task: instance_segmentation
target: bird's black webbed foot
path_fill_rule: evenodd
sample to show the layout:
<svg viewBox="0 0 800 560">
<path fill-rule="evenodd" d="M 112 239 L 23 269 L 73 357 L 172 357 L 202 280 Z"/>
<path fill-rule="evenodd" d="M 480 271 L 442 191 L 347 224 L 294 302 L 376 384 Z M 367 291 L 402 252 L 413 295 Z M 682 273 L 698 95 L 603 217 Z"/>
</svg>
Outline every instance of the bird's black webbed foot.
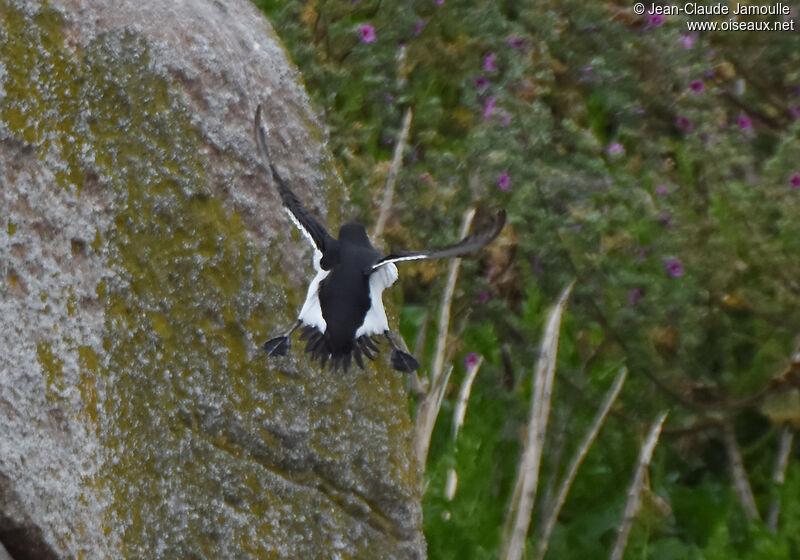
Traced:
<svg viewBox="0 0 800 560">
<path fill-rule="evenodd" d="M 298 319 L 293 325 L 284 335 L 272 338 L 261 345 L 261 347 L 268 356 L 283 356 L 287 355 L 290 348 L 290 337 L 296 328 L 297 329 L 301 323 Z"/>
<path fill-rule="evenodd" d="M 392 337 L 388 330 L 384 334 L 393 349 L 391 356 L 390 362 L 393 369 L 406 373 L 409 373 L 419 368 L 420 365 L 416 358 L 410 354 L 400 349 Z"/>
<path fill-rule="evenodd" d="M 400 372 L 409 373 L 419 368 L 420 365 L 417 359 L 412 355 L 398 349 L 394 349 L 391 356 L 391 364 L 392 368 Z"/>
<path fill-rule="evenodd" d="M 290 348 L 290 341 L 288 335 L 283 335 L 271 339 L 262 344 L 261 348 L 263 349 L 268 356 L 283 356 L 287 355 Z"/>
</svg>

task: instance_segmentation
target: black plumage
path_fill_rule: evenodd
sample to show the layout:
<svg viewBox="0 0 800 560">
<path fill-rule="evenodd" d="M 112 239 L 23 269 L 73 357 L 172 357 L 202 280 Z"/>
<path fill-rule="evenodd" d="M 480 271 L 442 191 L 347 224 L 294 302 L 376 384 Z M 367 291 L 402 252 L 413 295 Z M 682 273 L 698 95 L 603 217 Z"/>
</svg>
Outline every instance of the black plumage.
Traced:
<svg viewBox="0 0 800 560">
<path fill-rule="evenodd" d="M 281 177 L 270 158 L 259 105 L 255 115 L 254 134 L 258 150 L 270 170 L 283 204 L 292 220 L 314 246 L 316 275 L 312 281 L 298 319 L 289 331 L 264 343 L 261 348 L 270 356 L 287 355 L 289 348 L 289 337 L 296 328 L 302 326 L 301 340 L 306 340 L 306 351 L 324 367 L 329 363 L 333 369 L 347 370 L 353 360 L 359 367 L 364 368 L 363 356 L 374 361 L 378 352 L 376 336 L 383 336 L 393 348 L 391 363 L 394 369 L 407 372 L 419 368 L 418 360 L 398 347 L 391 335 L 381 297 L 382 291 L 396 281 L 398 272 L 394 263 L 414 260 L 458 257 L 482 248 L 498 236 L 505 223 L 505 211 L 499 211 L 488 226 L 449 247 L 431 250 L 395 252 L 385 256 L 373 247 L 363 226 L 357 223 L 347 223 L 340 227 L 338 239 L 334 239 L 325 228 L 303 205 Z"/>
</svg>

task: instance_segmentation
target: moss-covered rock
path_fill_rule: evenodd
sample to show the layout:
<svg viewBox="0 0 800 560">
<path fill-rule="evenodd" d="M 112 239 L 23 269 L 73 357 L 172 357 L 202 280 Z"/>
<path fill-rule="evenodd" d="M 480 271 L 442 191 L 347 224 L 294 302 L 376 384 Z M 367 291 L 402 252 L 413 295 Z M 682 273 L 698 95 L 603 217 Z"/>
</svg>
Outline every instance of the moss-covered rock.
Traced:
<svg viewBox="0 0 800 560">
<path fill-rule="evenodd" d="M 265 20 L 248 2 L 93 2 L 0 0 L 0 294 L 0 540 L 12 555 L 36 557 L 293 558 L 417 558 L 425 555 L 420 528 L 419 481 L 410 447 L 410 423 L 403 380 L 380 360 L 377 367 L 340 374 L 319 371 L 297 356 L 269 362 L 257 349 L 260 340 L 290 324 L 304 295 L 311 254 L 289 224 L 258 160 L 251 136 L 253 109 L 261 101 L 270 127 L 273 157 L 297 190 L 334 227 L 347 215 L 347 193 L 324 150 L 323 136 L 298 77 Z"/>
</svg>

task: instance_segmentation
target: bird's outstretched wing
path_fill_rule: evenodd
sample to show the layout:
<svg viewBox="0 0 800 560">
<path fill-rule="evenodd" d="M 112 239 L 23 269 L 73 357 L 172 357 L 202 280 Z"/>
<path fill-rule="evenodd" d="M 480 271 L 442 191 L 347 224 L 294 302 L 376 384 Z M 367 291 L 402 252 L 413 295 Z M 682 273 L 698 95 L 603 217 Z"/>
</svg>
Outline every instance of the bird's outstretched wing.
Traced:
<svg viewBox="0 0 800 560">
<path fill-rule="evenodd" d="M 487 245 L 499 235 L 506 222 L 506 215 L 505 210 L 500 210 L 486 227 L 469 235 L 456 244 L 439 249 L 415 251 L 402 251 L 394 252 L 381 258 L 372 267 L 372 271 L 386 264 L 415 260 L 459 257 L 477 250 Z"/>
<path fill-rule="evenodd" d="M 264 127 L 261 121 L 261 104 L 256 111 L 254 122 L 254 135 L 259 153 L 269 167 L 283 203 L 294 223 L 301 231 L 314 245 L 317 251 L 324 254 L 327 247 L 331 247 L 335 241 L 322 224 L 306 209 L 293 192 L 286 184 L 278 173 L 269 156 Z"/>
</svg>

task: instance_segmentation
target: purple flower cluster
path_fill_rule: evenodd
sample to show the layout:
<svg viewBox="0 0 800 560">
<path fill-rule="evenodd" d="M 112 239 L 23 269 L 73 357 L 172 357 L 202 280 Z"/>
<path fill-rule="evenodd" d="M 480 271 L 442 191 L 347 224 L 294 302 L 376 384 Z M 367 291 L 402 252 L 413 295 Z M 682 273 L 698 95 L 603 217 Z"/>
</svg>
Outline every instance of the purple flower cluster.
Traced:
<svg viewBox="0 0 800 560">
<path fill-rule="evenodd" d="M 739 116 L 737 120 L 738 125 L 741 130 L 748 130 L 752 129 L 752 122 L 750 118 L 746 114 L 742 113 Z"/>
<path fill-rule="evenodd" d="M 650 13 L 648 19 L 649 25 L 653 27 L 660 27 L 665 21 L 664 15 L 657 13 Z"/>
<path fill-rule="evenodd" d="M 626 152 L 624 145 L 619 142 L 614 142 L 607 147 L 607 152 L 610 158 L 617 159 L 621 158 L 625 156 Z"/>
<path fill-rule="evenodd" d="M 683 116 L 678 116 L 676 120 L 676 124 L 679 129 L 684 132 L 690 131 L 693 127 L 693 123 L 687 118 Z"/>
<path fill-rule="evenodd" d="M 495 52 L 491 52 L 484 57 L 484 69 L 488 72 L 494 72 L 498 70 L 495 64 L 496 56 Z"/>
<path fill-rule="evenodd" d="M 499 189 L 503 191 L 510 191 L 511 179 L 508 173 L 504 172 L 498 176 L 497 183 Z"/>
<path fill-rule="evenodd" d="M 368 43 L 373 43 L 376 39 L 376 35 L 375 30 L 373 26 L 369 24 L 362 24 L 359 28 L 360 35 L 363 42 Z"/>
<path fill-rule="evenodd" d="M 666 261 L 664 265 L 667 273 L 671 276 L 676 278 L 682 276 L 684 271 L 682 263 L 679 259 L 674 259 L 674 258 Z"/>
<path fill-rule="evenodd" d="M 484 106 L 483 116 L 486 120 L 490 117 L 494 111 L 497 99 L 495 96 L 491 96 L 486 99 Z"/>
<path fill-rule="evenodd" d="M 691 81 L 689 86 L 692 92 L 698 94 L 702 93 L 705 89 L 705 83 L 701 79 L 698 79 Z"/>
<path fill-rule="evenodd" d="M 644 291 L 639 288 L 635 288 L 629 291 L 627 299 L 627 303 L 629 307 L 634 307 L 642 297 L 644 295 Z"/>
</svg>

